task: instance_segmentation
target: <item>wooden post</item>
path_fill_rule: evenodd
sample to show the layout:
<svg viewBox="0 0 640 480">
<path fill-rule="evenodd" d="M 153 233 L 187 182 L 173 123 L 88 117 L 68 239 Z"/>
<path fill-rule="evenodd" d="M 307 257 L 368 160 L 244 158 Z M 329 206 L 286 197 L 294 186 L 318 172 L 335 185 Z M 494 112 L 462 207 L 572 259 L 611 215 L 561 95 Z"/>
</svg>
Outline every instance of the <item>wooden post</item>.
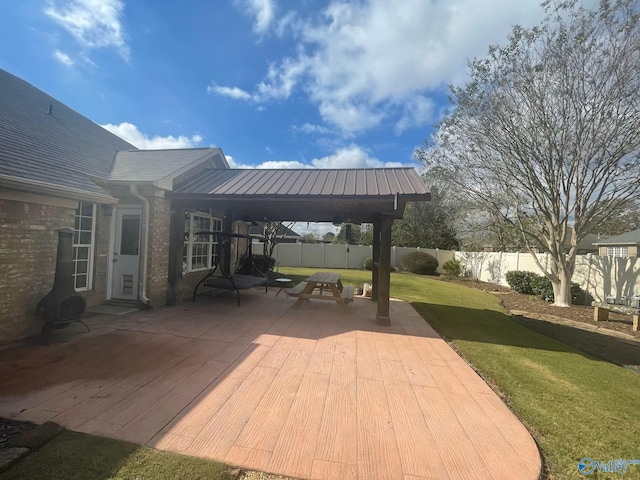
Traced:
<svg viewBox="0 0 640 480">
<path fill-rule="evenodd" d="M 185 221 L 185 209 L 181 208 L 176 208 L 171 210 L 170 217 L 169 248 L 168 273 L 167 305 L 173 306 L 182 304 L 183 297 L 181 292 L 182 282 L 183 257 L 184 247 Z"/>
<path fill-rule="evenodd" d="M 393 217 L 382 215 L 380 225 L 380 247 L 378 272 L 377 305 L 377 313 L 376 320 L 379 325 L 390 325 L 390 318 L 389 313 L 390 307 L 389 303 L 390 289 L 390 281 L 391 233 L 393 222 Z"/>
<path fill-rule="evenodd" d="M 373 234 L 372 257 L 373 261 L 372 266 L 372 284 L 371 301 L 377 301 L 378 281 L 378 269 L 380 253 L 380 220 L 378 219 L 373 222 Z"/>
<path fill-rule="evenodd" d="M 231 237 L 227 237 L 223 236 L 221 239 L 223 243 L 221 254 L 222 254 L 222 262 L 221 267 L 223 272 L 227 274 L 231 274 L 231 252 Z M 222 224 L 222 229 L 223 233 L 231 234 L 233 226 L 233 219 L 232 212 L 227 212 L 224 216 Z"/>
</svg>

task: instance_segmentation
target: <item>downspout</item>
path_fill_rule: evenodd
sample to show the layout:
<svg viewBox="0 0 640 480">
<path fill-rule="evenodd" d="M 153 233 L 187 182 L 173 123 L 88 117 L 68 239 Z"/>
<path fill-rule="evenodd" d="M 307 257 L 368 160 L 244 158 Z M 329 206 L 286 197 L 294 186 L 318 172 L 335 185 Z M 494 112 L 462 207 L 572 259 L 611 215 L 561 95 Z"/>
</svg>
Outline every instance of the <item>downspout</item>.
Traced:
<svg viewBox="0 0 640 480">
<path fill-rule="evenodd" d="M 139 300 L 148 307 L 151 307 L 151 300 L 146 295 L 147 274 L 148 256 L 149 217 L 150 209 L 150 205 L 148 199 L 140 194 L 137 189 L 136 185 L 132 184 L 131 183 L 130 188 L 131 194 L 143 202 L 143 215 L 144 219 L 143 236 L 143 241 L 139 243 L 143 246 L 142 257 L 141 291 L 139 294 Z"/>
</svg>

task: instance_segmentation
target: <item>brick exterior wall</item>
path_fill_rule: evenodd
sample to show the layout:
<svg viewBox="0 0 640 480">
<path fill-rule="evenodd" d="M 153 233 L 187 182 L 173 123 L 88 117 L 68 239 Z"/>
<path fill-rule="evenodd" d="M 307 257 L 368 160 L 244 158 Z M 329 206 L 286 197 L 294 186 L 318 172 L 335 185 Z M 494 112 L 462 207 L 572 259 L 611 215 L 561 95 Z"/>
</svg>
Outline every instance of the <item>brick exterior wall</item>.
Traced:
<svg viewBox="0 0 640 480">
<path fill-rule="evenodd" d="M 148 241 L 149 255 L 147 269 L 148 274 L 147 279 L 147 296 L 151 301 L 152 307 L 158 307 L 166 304 L 168 277 L 169 245 L 170 217 L 170 199 L 155 197 L 150 197 L 150 215 L 149 236 Z"/>
<path fill-rule="evenodd" d="M 43 325 L 36 318 L 36 308 L 38 303 L 51 289 L 54 277 L 58 236 L 56 229 L 67 227 L 73 228 L 75 209 L 63 207 L 0 199 L 0 284 L 2 291 L 0 298 L 0 343 L 6 343 L 39 333 Z"/>
</svg>

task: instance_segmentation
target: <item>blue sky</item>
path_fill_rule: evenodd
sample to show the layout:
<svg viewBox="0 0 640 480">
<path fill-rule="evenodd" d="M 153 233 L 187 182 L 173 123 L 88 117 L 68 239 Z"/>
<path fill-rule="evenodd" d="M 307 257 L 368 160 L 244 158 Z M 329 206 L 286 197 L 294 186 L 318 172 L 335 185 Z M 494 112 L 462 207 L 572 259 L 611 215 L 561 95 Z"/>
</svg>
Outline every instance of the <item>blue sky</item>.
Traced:
<svg viewBox="0 0 640 480">
<path fill-rule="evenodd" d="M 503 43 L 513 24 L 533 25 L 543 17 L 537 0 L 333 0 L 45 0 L 5 1 L 0 5 L 0 67 L 20 77 L 141 148 L 164 148 L 218 146 L 236 167 L 333 168 L 415 165 L 411 154 L 431 132 L 447 105 L 447 84 L 465 82 L 466 59 L 484 55 L 490 44 Z"/>
</svg>

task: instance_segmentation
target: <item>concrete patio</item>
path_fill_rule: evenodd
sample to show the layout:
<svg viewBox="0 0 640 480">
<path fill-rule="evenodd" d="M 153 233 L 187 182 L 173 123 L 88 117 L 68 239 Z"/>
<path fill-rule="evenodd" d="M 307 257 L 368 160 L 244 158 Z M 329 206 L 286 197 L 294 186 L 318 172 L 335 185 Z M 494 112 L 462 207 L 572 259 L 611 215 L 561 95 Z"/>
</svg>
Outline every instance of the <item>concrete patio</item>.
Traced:
<svg viewBox="0 0 640 480">
<path fill-rule="evenodd" d="M 259 289 L 243 292 L 239 308 L 233 295 L 198 299 L 196 303 L 117 316 L 100 315 L 87 319 L 92 331 L 86 334 L 79 323 L 55 332 L 50 345 L 19 346 L 0 351 L 0 416 L 12 419 L 60 423 L 68 429 L 131 441 L 161 449 L 218 460 L 233 465 L 299 478 L 320 479 L 506 479 L 537 480 L 541 466 L 537 447 L 526 429 L 493 392 L 406 302 L 391 301 L 391 328 L 375 325 L 375 303 L 358 297 L 349 307 L 350 315 L 341 315 L 336 305 L 310 301 L 297 311 L 289 309 L 296 300 Z"/>
</svg>

